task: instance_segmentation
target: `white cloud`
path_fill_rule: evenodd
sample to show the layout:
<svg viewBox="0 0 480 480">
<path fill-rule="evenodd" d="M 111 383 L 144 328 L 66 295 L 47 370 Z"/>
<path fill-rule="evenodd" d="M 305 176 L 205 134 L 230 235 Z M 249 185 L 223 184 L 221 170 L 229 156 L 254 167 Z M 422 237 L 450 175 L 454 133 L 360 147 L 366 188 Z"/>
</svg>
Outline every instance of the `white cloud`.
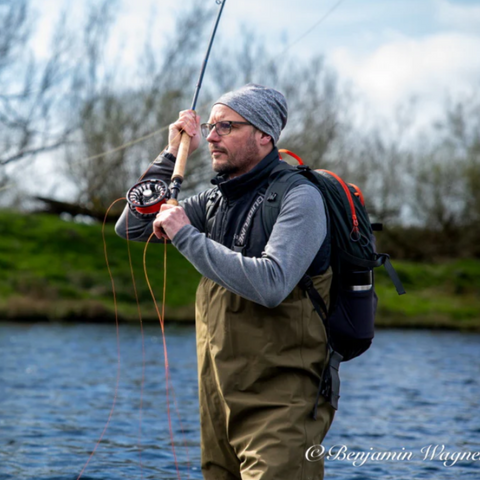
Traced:
<svg viewBox="0 0 480 480">
<path fill-rule="evenodd" d="M 475 53 L 480 51 L 480 36 L 457 33 L 435 34 L 422 39 L 403 38 L 392 41 L 378 48 L 372 53 L 362 56 L 356 55 L 353 49 L 341 48 L 334 50 L 330 58 L 333 65 L 342 77 L 350 79 L 354 86 L 367 97 L 377 111 L 384 114 L 391 112 L 393 108 L 410 97 L 415 96 L 431 110 L 434 103 L 439 107 L 447 93 L 453 95 L 471 90 L 480 81 L 480 57 Z"/>
</svg>

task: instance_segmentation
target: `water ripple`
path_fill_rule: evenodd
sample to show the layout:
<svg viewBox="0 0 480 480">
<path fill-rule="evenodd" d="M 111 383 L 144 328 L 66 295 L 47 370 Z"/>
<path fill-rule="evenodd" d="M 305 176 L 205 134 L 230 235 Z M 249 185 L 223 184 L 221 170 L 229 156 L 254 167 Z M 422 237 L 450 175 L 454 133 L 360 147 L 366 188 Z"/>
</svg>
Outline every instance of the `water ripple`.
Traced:
<svg viewBox="0 0 480 480">
<path fill-rule="evenodd" d="M 363 454 L 378 452 L 412 452 L 412 459 L 400 461 L 377 461 L 369 459 L 359 466 L 346 459 L 332 458 L 326 460 L 327 478 L 344 480 L 457 479 L 476 480 L 480 479 L 480 461 L 459 461 L 455 466 L 445 466 L 439 458 L 423 459 L 422 449 L 444 445 L 449 452 L 480 452 L 480 423 L 478 415 L 480 403 L 480 335 L 446 332 L 410 331 L 380 331 L 376 337 L 373 348 L 361 357 L 341 366 L 342 392 L 339 411 L 324 444 L 325 448 L 345 446 L 349 452 Z M 0 335 L 0 480 L 21 479 L 75 480 L 102 432 L 109 414 L 115 389 L 117 356 L 115 328 L 107 325 L 22 325 L 0 324 Z M 82 479 L 87 480 L 144 478 L 168 480 L 177 478 L 168 425 L 163 350 L 159 327 L 147 327 L 145 342 L 145 379 L 140 433 L 140 388 L 142 380 L 142 356 L 140 330 L 134 326 L 122 326 L 120 331 L 121 343 L 121 374 L 115 410 L 107 431 Z M 166 328 L 172 385 L 175 393 L 180 421 L 172 402 L 171 409 L 177 459 L 182 478 L 201 479 L 194 328 L 173 325 Z"/>
</svg>

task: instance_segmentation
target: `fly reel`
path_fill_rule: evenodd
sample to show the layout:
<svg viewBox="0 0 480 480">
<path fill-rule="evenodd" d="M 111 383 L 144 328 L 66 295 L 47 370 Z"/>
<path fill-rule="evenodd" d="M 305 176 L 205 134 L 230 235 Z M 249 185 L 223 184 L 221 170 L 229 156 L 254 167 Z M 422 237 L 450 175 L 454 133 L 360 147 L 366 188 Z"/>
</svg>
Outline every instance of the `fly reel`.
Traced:
<svg viewBox="0 0 480 480">
<path fill-rule="evenodd" d="M 170 198 L 170 191 L 167 184 L 163 180 L 155 179 L 151 179 L 142 181 L 134 185 L 127 193 L 126 197 L 128 203 L 133 211 L 138 213 L 143 216 L 152 216 L 158 212 L 163 204 Z"/>
</svg>

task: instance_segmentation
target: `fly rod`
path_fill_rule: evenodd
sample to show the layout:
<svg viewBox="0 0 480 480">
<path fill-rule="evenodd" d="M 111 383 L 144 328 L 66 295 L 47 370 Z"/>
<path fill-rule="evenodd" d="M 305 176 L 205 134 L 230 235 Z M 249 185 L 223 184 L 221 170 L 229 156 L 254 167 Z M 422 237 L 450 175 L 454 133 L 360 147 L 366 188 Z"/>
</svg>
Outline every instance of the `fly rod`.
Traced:
<svg viewBox="0 0 480 480">
<path fill-rule="evenodd" d="M 178 197 L 184 177 L 186 165 L 191 139 L 189 135 L 184 132 L 182 134 L 178 153 L 173 174 L 171 178 L 170 190 L 171 192 L 170 199 L 166 202 L 169 204 L 178 205 Z M 216 2 L 220 7 L 209 43 L 208 47 L 202 66 L 192 102 L 191 110 L 195 110 L 198 98 L 202 84 L 212 46 L 223 10 L 226 0 L 216 0 Z"/>
<path fill-rule="evenodd" d="M 127 193 L 127 200 L 131 207 L 143 216 L 154 217 L 164 203 L 178 205 L 178 197 L 184 177 L 185 168 L 191 141 L 191 137 L 187 133 L 183 132 L 181 136 L 180 144 L 174 169 L 169 186 L 163 180 L 157 179 L 150 179 L 141 181 L 133 186 Z M 191 110 L 195 110 L 199 94 L 202 84 L 212 46 L 226 0 L 215 0 L 220 7 L 202 66 L 192 102 Z"/>
</svg>

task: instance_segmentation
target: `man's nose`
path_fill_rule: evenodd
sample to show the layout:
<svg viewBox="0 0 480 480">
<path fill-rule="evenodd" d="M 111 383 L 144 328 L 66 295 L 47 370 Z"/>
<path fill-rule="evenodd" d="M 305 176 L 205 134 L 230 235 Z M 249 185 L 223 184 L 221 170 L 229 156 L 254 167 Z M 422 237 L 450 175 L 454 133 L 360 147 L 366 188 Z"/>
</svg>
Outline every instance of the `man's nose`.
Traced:
<svg viewBox="0 0 480 480">
<path fill-rule="evenodd" d="M 206 139 L 208 142 L 213 143 L 217 143 L 219 140 L 220 142 L 220 137 L 217 132 L 215 127 L 213 127 L 210 131 Z"/>
</svg>

